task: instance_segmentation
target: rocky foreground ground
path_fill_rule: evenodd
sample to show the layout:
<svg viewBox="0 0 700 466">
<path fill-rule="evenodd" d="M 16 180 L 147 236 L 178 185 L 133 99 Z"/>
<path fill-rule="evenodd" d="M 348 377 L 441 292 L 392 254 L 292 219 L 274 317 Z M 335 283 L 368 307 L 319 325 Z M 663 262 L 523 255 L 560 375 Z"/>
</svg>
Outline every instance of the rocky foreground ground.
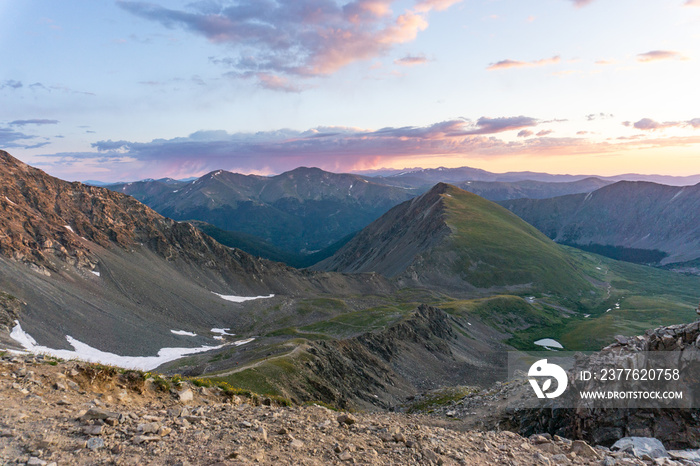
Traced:
<svg viewBox="0 0 700 466">
<path fill-rule="evenodd" d="M 40 356 L 4 354 L 0 360 L 0 464 L 57 465 L 81 464 L 168 465 L 298 464 L 319 465 L 337 464 L 516 465 L 592 464 L 603 465 L 684 464 L 665 459 L 643 459 L 601 448 L 594 448 L 583 442 L 542 435 L 525 438 L 510 432 L 463 430 L 450 427 L 450 421 L 429 416 L 392 413 L 344 413 L 318 406 L 285 406 L 283 401 L 237 392 L 228 388 L 199 386 L 191 381 L 164 379 L 159 376 L 76 362 L 62 362 Z"/>
</svg>

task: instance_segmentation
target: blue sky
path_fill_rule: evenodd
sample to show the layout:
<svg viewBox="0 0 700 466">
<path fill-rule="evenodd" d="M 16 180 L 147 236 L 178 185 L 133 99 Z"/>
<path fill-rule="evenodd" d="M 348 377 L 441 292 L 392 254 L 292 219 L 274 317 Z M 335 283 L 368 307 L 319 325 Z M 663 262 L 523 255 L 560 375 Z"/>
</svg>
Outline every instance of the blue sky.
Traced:
<svg viewBox="0 0 700 466">
<path fill-rule="evenodd" d="M 153 1 L 0 0 L 0 45 L 4 65 L 0 73 L 0 148 L 63 179 L 133 180 L 148 177 L 188 177 L 219 169 L 262 174 L 279 173 L 302 165 L 340 171 L 393 167 L 473 166 L 493 171 L 525 170 L 606 175 L 629 172 L 687 175 L 700 172 L 700 93 L 696 92 L 700 66 L 700 0 L 439 0 Z"/>
</svg>

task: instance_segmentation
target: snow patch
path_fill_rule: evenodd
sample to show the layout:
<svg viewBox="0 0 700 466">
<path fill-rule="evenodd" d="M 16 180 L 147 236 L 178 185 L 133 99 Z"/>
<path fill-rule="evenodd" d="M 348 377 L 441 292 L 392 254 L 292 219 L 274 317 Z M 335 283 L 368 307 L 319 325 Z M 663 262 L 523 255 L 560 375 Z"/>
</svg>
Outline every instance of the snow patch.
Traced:
<svg viewBox="0 0 700 466">
<path fill-rule="evenodd" d="M 685 188 L 682 188 L 679 192 L 675 194 L 669 202 L 671 202 L 673 201 L 680 196 L 683 192 Z"/>
<path fill-rule="evenodd" d="M 71 226 L 67 225 L 64 225 L 64 227 L 70 231 L 70 232 L 75 233 Z"/>
<path fill-rule="evenodd" d="M 90 272 L 98 277 L 100 277 L 100 272 L 98 271 L 93 270 L 91 271 Z"/>
<path fill-rule="evenodd" d="M 535 345 L 541 346 L 547 349 L 563 349 L 563 347 L 560 343 L 553 339 L 549 338 L 543 338 L 545 339 L 541 339 L 534 342 Z"/>
<path fill-rule="evenodd" d="M 99 350 L 77 340 L 69 335 L 65 337 L 74 350 L 62 350 L 45 347 L 37 344 L 36 340 L 23 330 L 19 322 L 15 321 L 16 325 L 12 330 L 10 337 L 19 343 L 30 353 L 45 354 L 63 359 L 77 359 L 89 362 L 111 365 L 130 369 L 151 370 L 163 364 L 180 358 L 184 356 L 221 348 L 225 345 L 213 346 L 205 346 L 193 348 L 164 348 L 160 349 L 157 356 L 123 356 Z"/>
<path fill-rule="evenodd" d="M 236 334 L 230 333 L 227 332 L 231 329 L 229 328 L 225 328 L 221 329 L 217 328 L 212 328 L 211 331 L 213 333 L 217 333 L 222 335 L 226 335 L 233 336 Z"/>
<path fill-rule="evenodd" d="M 272 294 L 266 296 L 244 297 L 232 295 L 224 295 L 217 293 L 211 292 L 225 300 L 233 302 L 239 303 L 251 300 L 260 299 L 265 299 L 274 297 L 276 295 Z"/>
<path fill-rule="evenodd" d="M 195 333 L 182 330 L 170 330 L 171 332 L 172 333 L 176 335 L 188 336 L 192 336 L 193 337 L 198 335 Z"/>
<path fill-rule="evenodd" d="M 249 339 L 240 340 L 232 343 L 236 346 L 240 346 L 251 342 L 255 340 L 254 336 L 253 338 L 247 338 Z"/>
<path fill-rule="evenodd" d="M 5 197 L 6 201 L 12 205 L 16 205 L 15 206 L 17 205 L 6 196 Z"/>
</svg>

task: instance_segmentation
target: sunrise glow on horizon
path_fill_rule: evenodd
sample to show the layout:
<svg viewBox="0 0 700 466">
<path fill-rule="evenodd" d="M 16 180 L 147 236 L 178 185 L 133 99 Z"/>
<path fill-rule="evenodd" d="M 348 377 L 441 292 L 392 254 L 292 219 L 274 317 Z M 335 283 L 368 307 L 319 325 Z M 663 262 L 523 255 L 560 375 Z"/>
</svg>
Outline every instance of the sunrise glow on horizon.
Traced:
<svg viewBox="0 0 700 466">
<path fill-rule="evenodd" d="M 6 64 L 0 74 L 0 149 L 63 179 L 116 181 L 166 177 L 185 178 L 221 169 L 244 173 L 277 174 L 304 165 L 337 172 L 414 167 L 475 167 L 495 172 L 526 171 L 609 176 L 626 173 L 674 175 L 700 174 L 700 95 L 696 91 L 700 67 L 700 3 L 696 0 L 393 0 L 258 0 L 45 2 L 37 0 L 1 0 L 0 5 L 0 41 Z"/>
</svg>

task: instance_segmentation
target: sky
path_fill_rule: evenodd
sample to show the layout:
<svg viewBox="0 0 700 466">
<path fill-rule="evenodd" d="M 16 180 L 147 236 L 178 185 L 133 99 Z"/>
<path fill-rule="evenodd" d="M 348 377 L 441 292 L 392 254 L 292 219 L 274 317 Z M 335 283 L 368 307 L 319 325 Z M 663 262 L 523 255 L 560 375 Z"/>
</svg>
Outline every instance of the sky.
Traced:
<svg viewBox="0 0 700 466">
<path fill-rule="evenodd" d="M 532 170 L 553 173 L 613 175 L 624 173 L 683 175 L 700 174 L 700 0 L 238 0 L 226 1 L 0 0 L 0 147 L 21 160 L 66 180 L 127 181 L 148 178 L 199 176 L 216 169 L 272 175 L 305 165 L 340 173 L 385 168 L 470 166 L 496 172 Z"/>
</svg>

